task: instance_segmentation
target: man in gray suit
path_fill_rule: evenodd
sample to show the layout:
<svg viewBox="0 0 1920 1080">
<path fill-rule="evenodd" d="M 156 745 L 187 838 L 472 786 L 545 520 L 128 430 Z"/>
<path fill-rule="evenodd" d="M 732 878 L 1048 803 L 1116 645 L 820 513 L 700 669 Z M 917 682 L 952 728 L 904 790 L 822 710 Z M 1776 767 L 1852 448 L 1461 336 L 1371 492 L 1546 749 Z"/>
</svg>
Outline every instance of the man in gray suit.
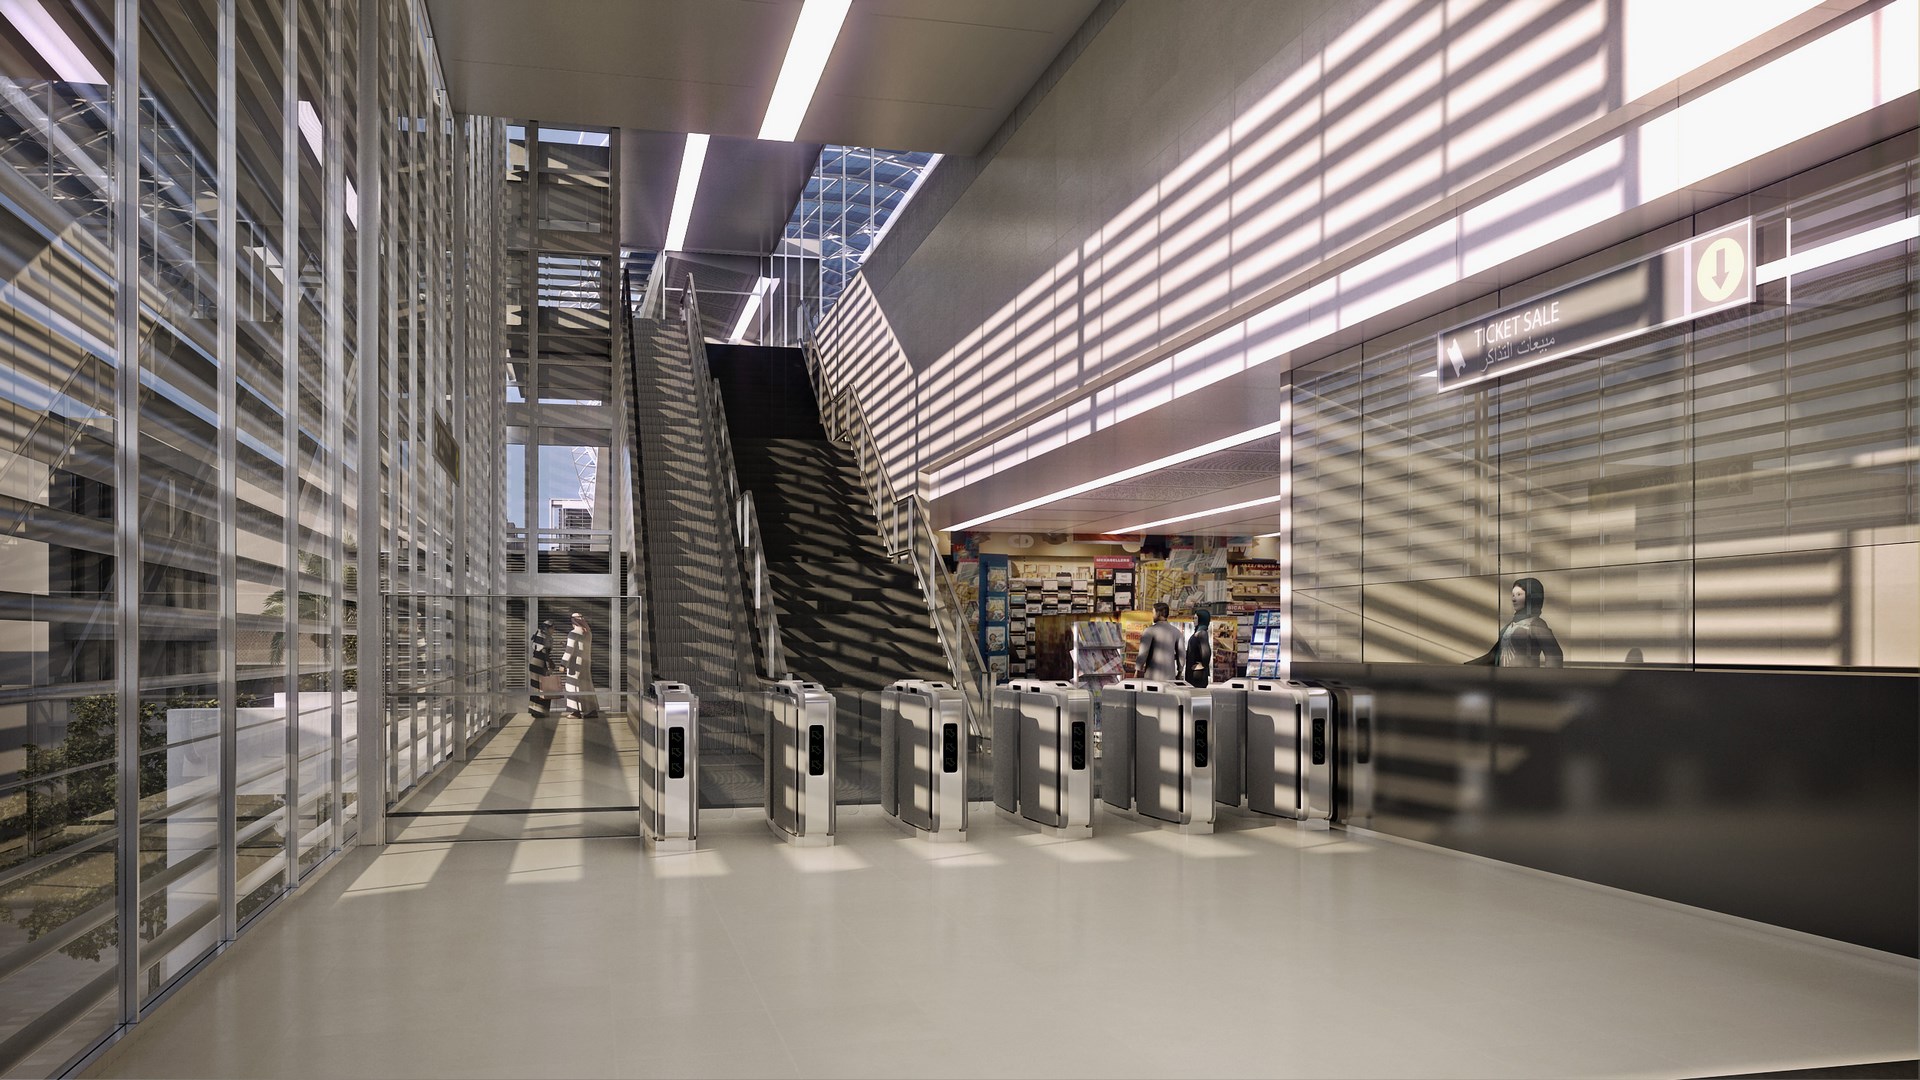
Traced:
<svg viewBox="0 0 1920 1080">
<path fill-rule="evenodd" d="M 1168 605 L 1163 602 L 1154 604 L 1155 621 L 1141 636 L 1136 669 L 1136 677 L 1149 680 L 1170 682 L 1178 679 L 1182 660 L 1182 636 L 1178 627 L 1168 621 L 1170 610 Z"/>
</svg>

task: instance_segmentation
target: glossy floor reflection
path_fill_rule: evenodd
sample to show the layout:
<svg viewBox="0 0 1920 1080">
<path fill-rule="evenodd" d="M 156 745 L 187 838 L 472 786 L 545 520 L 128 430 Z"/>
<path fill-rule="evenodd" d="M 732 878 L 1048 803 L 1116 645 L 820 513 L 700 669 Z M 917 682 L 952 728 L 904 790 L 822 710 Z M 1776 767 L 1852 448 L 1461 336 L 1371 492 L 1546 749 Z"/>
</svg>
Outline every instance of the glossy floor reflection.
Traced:
<svg viewBox="0 0 1920 1080">
<path fill-rule="evenodd" d="M 1227 820 L 1213 836 L 1180 836 L 1107 814 L 1087 842 L 1045 839 L 997 815 L 977 804 L 969 843 L 936 845 L 906 837 L 871 808 L 842 808 L 838 846 L 799 850 L 775 841 L 756 814 L 703 816 L 703 852 L 650 860 L 625 838 L 402 845 L 353 852 L 167 1003 L 90 1073 L 98 1077 L 581 1076 L 1252 1076 L 1375 1077 L 1706 1076 L 1916 1058 L 1920 969 L 1404 845 Z"/>
<path fill-rule="evenodd" d="M 394 819 L 397 841 L 481 840 L 637 836 L 638 745 L 625 715 L 606 712 L 587 718 L 569 717 L 557 706 L 547 717 L 535 719 L 522 712 L 482 737 L 469 760 L 457 762 L 404 799 Z"/>
</svg>

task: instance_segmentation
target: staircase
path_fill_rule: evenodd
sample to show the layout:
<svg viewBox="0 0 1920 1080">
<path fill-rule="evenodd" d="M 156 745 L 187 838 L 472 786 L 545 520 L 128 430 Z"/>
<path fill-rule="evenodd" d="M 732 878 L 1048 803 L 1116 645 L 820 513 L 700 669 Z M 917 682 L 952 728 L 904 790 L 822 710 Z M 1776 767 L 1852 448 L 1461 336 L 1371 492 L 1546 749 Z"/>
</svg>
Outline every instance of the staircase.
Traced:
<svg viewBox="0 0 1920 1080">
<path fill-rule="evenodd" d="M 820 422 L 800 350 L 708 345 L 708 364 L 721 388 L 740 486 L 753 494 L 788 669 L 831 690 L 837 701 L 838 785 L 842 802 L 874 802 L 879 796 L 879 691 L 898 679 L 919 678 L 950 682 L 952 677 L 912 566 L 888 560 L 852 451 L 830 442 Z"/>
<path fill-rule="evenodd" d="M 788 668 L 835 691 L 879 690 L 901 678 L 952 680 L 912 568 L 888 559 L 851 451 L 829 442 L 816 414 L 799 350 L 713 345 L 708 348 L 709 364 L 720 383 L 741 488 L 753 492 Z"/>
</svg>

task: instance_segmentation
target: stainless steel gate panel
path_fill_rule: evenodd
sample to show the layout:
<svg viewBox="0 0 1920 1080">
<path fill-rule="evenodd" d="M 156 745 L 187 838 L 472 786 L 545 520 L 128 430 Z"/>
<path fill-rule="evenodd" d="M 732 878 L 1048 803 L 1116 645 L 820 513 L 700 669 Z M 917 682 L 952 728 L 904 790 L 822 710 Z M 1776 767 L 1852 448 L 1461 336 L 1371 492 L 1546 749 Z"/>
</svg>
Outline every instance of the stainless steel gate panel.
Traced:
<svg viewBox="0 0 1920 1080">
<path fill-rule="evenodd" d="M 1344 687 L 1345 706 L 1336 738 L 1337 775 L 1339 790 L 1337 816 L 1344 823 L 1364 826 L 1372 822 L 1374 801 L 1374 695 L 1368 690 Z"/>
<path fill-rule="evenodd" d="M 890 688 L 882 693 L 879 725 L 880 789 L 880 806 L 887 815 L 898 817 L 901 813 L 899 764 L 901 720 L 897 695 Z"/>
<path fill-rule="evenodd" d="M 771 686 L 767 746 L 767 814 L 770 827 L 786 839 L 811 843 L 832 844 L 836 823 L 835 786 L 835 700 L 818 684 L 797 680 L 783 680 Z"/>
<path fill-rule="evenodd" d="M 1253 782 L 1248 773 L 1245 751 L 1248 714 L 1248 694 L 1254 680 L 1234 679 L 1212 685 L 1207 691 L 1211 706 L 1213 723 L 1214 797 L 1221 804 L 1237 807 L 1249 796 L 1249 785 Z"/>
<path fill-rule="evenodd" d="M 900 680 L 883 691 L 883 743 L 892 743 L 891 755 L 883 751 L 883 786 L 890 771 L 895 817 L 935 839 L 963 839 L 968 816 L 965 702 L 960 692 L 947 684 L 922 680 Z"/>
<path fill-rule="evenodd" d="M 1306 688 L 1280 680 L 1248 679 L 1246 692 L 1245 743 L 1244 771 L 1247 809 L 1269 815 L 1298 820 L 1302 815 L 1302 762 L 1307 703 Z"/>
<path fill-rule="evenodd" d="M 687 685 L 681 683 L 662 681 L 649 684 L 641 699 L 636 733 L 639 753 L 641 835 L 651 849 L 662 852 L 692 850 L 698 835 L 698 700 Z"/>
<path fill-rule="evenodd" d="M 1024 749 L 1020 739 L 1021 713 L 1021 692 L 1010 685 L 1003 684 L 994 688 L 991 707 L 992 719 L 993 798 L 997 806 L 1008 813 L 1019 812 L 1019 794 L 1016 788 Z"/>
<path fill-rule="evenodd" d="M 1048 829 L 1090 834 L 1093 802 L 1092 699 L 1089 692 L 1065 681 L 1015 680 L 995 690 L 996 748 L 996 804 Z"/>
<path fill-rule="evenodd" d="M 1300 759 L 1303 776 L 1300 786 L 1300 819 L 1311 821 L 1330 821 L 1334 815 L 1335 775 L 1334 745 L 1337 704 L 1334 693 L 1325 688 L 1308 684 L 1304 689 L 1306 699 L 1300 735 Z"/>
<path fill-rule="evenodd" d="M 1138 813 L 1180 825 L 1211 825 L 1214 819 L 1214 806 L 1210 700 L 1205 693 L 1181 683 L 1141 683 L 1135 699 L 1136 722 L 1133 731 L 1135 806 Z"/>
<path fill-rule="evenodd" d="M 1135 782 L 1135 737 L 1137 701 L 1141 687 L 1161 685 L 1140 680 L 1124 680 L 1101 688 L 1099 692 L 1101 748 L 1099 776 L 1101 799 L 1116 808 L 1130 811 L 1134 808 Z"/>
</svg>

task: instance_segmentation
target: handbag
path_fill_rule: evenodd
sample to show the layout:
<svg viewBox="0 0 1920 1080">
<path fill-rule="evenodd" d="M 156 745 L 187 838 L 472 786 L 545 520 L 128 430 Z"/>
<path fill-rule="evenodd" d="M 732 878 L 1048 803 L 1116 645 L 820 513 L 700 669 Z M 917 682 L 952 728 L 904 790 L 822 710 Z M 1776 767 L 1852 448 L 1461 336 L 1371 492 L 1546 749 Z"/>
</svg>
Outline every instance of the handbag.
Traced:
<svg viewBox="0 0 1920 1080">
<path fill-rule="evenodd" d="M 563 674 L 551 673 L 539 677 L 539 689 L 544 693 L 555 693 L 564 692 L 566 688 Z"/>
</svg>

